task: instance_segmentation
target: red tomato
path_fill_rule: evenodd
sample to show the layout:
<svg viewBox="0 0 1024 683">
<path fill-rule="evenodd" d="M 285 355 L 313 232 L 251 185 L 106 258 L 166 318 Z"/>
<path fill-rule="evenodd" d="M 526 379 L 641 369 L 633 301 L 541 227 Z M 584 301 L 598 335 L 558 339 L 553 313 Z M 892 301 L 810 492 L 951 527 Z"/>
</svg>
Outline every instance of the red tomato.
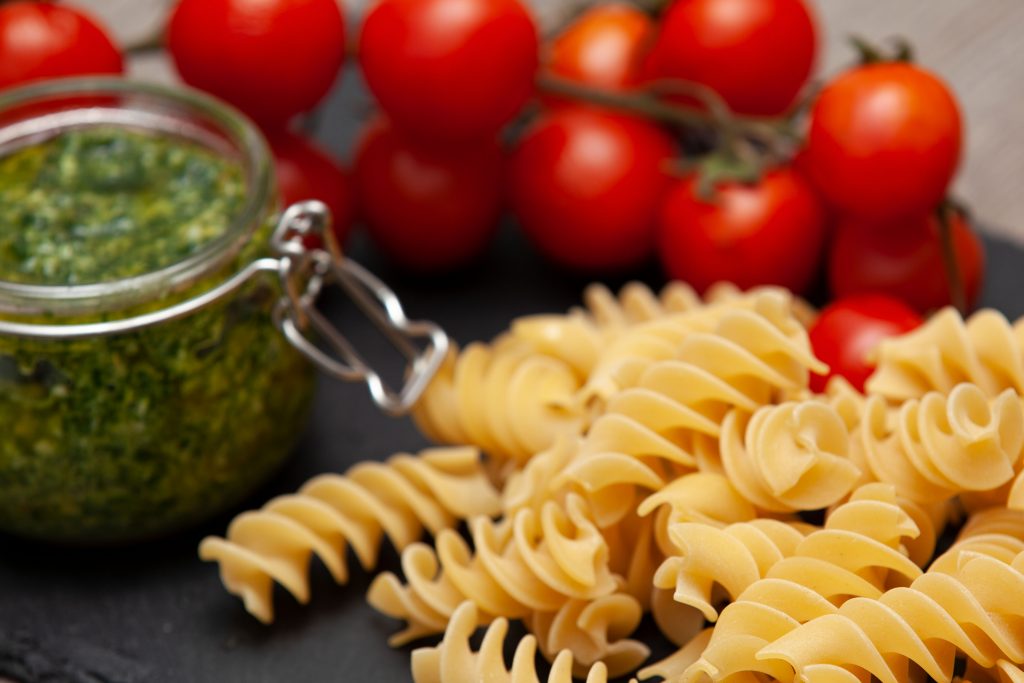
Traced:
<svg viewBox="0 0 1024 683">
<path fill-rule="evenodd" d="M 656 25 L 650 16 L 633 5 L 617 2 L 604 5 L 598 5 L 585 12 L 551 43 L 546 66 L 551 74 L 587 85 L 610 90 L 626 90 L 638 83 L 641 79 L 643 61 L 656 36 Z"/>
<path fill-rule="evenodd" d="M 662 209 L 660 223 L 660 246 L 662 262 L 670 278 L 687 281 L 702 292 L 718 281 L 730 281 L 744 289 L 760 285 L 778 285 L 802 293 L 810 287 L 818 271 L 826 235 L 826 224 L 823 208 L 810 186 L 794 170 L 782 168 L 767 172 L 759 183 L 750 185 L 733 182 L 720 184 L 711 199 L 698 197 L 697 179 L 692 177 L 680 181 L 669 194 Z"/>
<path fill-rule="evenodd" d="M 329 91 L 343 62 L 345 46 L 345 23 L 337 0 L 181 0 L 171 16 L 168 32 L 168 46 L 181 77 L 189 84 L 218 96 L 234 105 L 263 125 L 280 125 L 297 114 L 311 110 Z"/>
<path fill-rule="evenodd" d="M 520 0 L 380 0 L 365 18 L 360 39 L 360 59 L 367 84 L 396 126 L 425 140 L 489 140 L 516 115 L 532 94 L 538 61 L 538 38 L 536 26 Z"/>
<path fill-rule="evenodd" d="M 521 139 L 510 161 L 510 199 L 512 208 L 527 235 L 548 258 L 561 265 L 578 270 L 593 271 L 621 270 L 641 264 L 653 251 L 657 210 L 671 180 L 662 166 L 675 155 L 675 144 L 665 132 L 648 121 L 584 108 L 566 108 L 550 112 L 535 122 Z"/>
<path fill-rule="evenodd" d="M 499 220 L 502 207 L 503 154 L 496 140 L 464 147 L 420 147 L 402 138 L 387 121 L 381 120 L 371 125 L 364 135 L 355 161 L 354 178 L 361 215 L 371 236 L 382 251 L 398 264 L 419 272 L 442 271 L 469 263 L 487 247 Z"/>
<path fill-rule="evenodd" d="M 331 210 L 334 230 L 340 244 L 344 245 L 349 235 L 353 218 L 354 199 L 348 175 L 342 167 L 325 152 L 306 139 L 290 132 L 278 132 L 271 135 L 269 139 L 274 157 L 277 183 L 283 204 L 287 205 L 307 199 L 317 199 L 325 203 Z"/>
<path fill-rule="evenodd" d="M 678 79 L 705 85 L 720 94 L 734 112 L 749 115 L 772 116 L 782 114 L 792 107 L 810 76 L 815 62 L 817 39 L 815 22 L 804 0 L 675 0 L 664 14 L 660 33 L 649 62 L 650 76 L 660 79 Z"/>
<path fill-rule="evenodd" d="M 811 375 L 811 389 L 816 392 L 823 392 L 830 377 L 837 375 L 842 376 L 860 391 L 864 391 L 864 385 L 875 369 L 866 359 L 877 344 L 886 338 L 901 335 L 913 330 L 922 324 L 922 320 L 915 311 L 898 299 L 881 295 L 862 295 L 839 300 L 824 309 L 810 330 L 810 340 L 816 356 L 832 368 L 829 376 Z"/>
<path fill-rule="evenodd" d="M 97 74 L 122 74 L 123 62 L 121 53 L 102 26 L 89 15 L 67 5 L 59 5 L 49 2 L 14 2 L 0 5 L 0 89 L 38 79 Z"/>
<path fill-rule="evenodd" d="M 829 278 L 833 294 L 838 297 L 871 292 L 888 294 L 900 298 L 921 312 L 928 312 L 951 304 L 951 295 L 943 261 L 938 218 L 932 213 L 910 218 L 878 223 L 849 217 L 839 224 L 831 249 L 829 261 Z M 973 306 L 980 293 L 984 271 L 984 252 L 980 240 L 961 215 L 953 217 L 954 242 L 969 306 Z"/>
<path fill-rule="evenodd" d="M 958 104 L 946 85 L 932 74 L 915 65 L 904 63 L 877 63 L 856 68 L 840 76 L 823 90 L 813 107 L 804 163 L 811 179 L 830 203 L 847 213 L 877 218 L 924 214 L 941 202 L 957 169 L 961 151 L 962 122 Z"/>
</svg>

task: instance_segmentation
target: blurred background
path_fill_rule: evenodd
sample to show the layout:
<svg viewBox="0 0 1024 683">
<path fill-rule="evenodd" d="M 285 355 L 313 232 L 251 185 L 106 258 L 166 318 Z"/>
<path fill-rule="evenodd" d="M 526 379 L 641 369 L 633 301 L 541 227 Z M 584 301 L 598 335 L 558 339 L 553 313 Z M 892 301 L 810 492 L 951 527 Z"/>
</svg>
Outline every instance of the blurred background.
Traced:
<svg viewBox="0 0 1024 683">
<path fill-rule="evenodd" d="M 968 199 L 983 230 L 1024 244 L 1024 194 L 1019 188 L 1024 181 L 1024 52 L 1019 36 L 1024 35 L 1024 3 L 1020 0 L 817 0 L 827 43 L 819 73 L 833 73 L 853 59 L 847 38 L 853 33 L 878 38 L 903 35 L 913 43 L 922 62 L 951 83 L 966 111 L 968 143 L 965 165 L 957 184 L 957 194 Z M 76 0 L 103 18 L 125 45 L 145 42 L 158 31 L 173 0 Z M 546 31 L 554 30 L 580 8 L 592 3 L 582 0 L 530 0 Z M 165 81 L 174 79 L 173 70 L 160 54 L 150 53 L 135 57 L 130 68 L 135 75 Z M 333 151 L 349 161 L 349 140 L 333 140 Z M 351 14 L 357 17 L 368 0 L 346 0 L 343 4 Z"/>
</svg>

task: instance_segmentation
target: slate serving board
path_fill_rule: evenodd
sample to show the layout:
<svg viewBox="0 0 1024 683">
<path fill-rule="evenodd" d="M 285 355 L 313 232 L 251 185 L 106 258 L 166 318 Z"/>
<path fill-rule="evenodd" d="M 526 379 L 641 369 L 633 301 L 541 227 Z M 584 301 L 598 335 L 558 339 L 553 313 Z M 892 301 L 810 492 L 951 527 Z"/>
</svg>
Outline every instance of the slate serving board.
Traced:
<svg viewBox="0 0 1024 683">
<path fill-rule="evenodd" d="M 231 515 L 225 515 L 201 528 L 161 541 L 135 547 L 94 551 L 51 548 L 0 536 L 0 674 L 21 683 L 162 683 L 392 681 L 410 681 L 408 649 L 393 651 L 384 642 L 399 624 L 374 612 L 363 600 L 370 577 L 354 566 L 350 585 L 336 587 L 321 567 L 313 570 L 313 604 L 303 608 L 278 589 L 276 624 L 266 628 L 245 613 L 239 600 L 222 590 L 215 566 L 199 562 L 195 549 L 204 534 L 223 534 Z M 437 320 L 460 342 L 491 338 L 519 314 L 562 311 L 578 303 L 586 281 L 564 275 L 541 262 L 510 226 L 506 226 L 483 262 L 470 270 L 447 278 L 428 280 L 404 278 L 381 262 L 359 239 L 351 253 L 391 283 L 413 316 Z M 409 421 L 388 419 L 375 410 L 362 387 L 321 381 L 313 420 L 290 465 L 240 509 L 255 508 L 276 494 L 292 491 L 314 474 L 344 470 L 353 463 L 427 445 Z M 988 240 L 989 278 L 983 303 L 1016 318 L 1024 312 L 1024 252 L 1004 242 Z M 351 138 L 354 122 L 341 112 L 367 111 L 358 89 L 331 102 L 319 119 L 324 139 L 335 149 L 343 152 Z M 332 317 L 363 349 L 379 340 L 337 299 L 327 303 Z M 657 286 L 662 281 L 653 267 L 634 276 Z M 669 649 L 648 626 L 645 631 L 662 655 Z M 398 560 L 388 549 L 380 567 L 395 570 Z"/>
</svg>

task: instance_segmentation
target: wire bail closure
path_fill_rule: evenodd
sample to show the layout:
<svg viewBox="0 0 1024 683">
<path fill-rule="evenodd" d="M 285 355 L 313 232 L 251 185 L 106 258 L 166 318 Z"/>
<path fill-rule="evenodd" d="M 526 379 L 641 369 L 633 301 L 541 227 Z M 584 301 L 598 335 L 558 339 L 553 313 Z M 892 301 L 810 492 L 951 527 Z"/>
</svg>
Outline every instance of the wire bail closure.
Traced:
<svg viewBox="0 0 1024 683">
<path fill-rule="evenodd" d="M 366 383 L 375 403 L 388 415 L 406 414 L 421 396 L 443 363 L 450 345 L 449 338 L 439 326 L 431 322 L 409 320 L 396 294 L 369 271 L 344 256 L 331 227 L 331 212 L 322 202 L 313 200 L 292 204 L 282 215 L 272 237 L 271 246 L 278 258 L 278 273 L 285 296 L 280 299 L 274 310 L 274 322 L 292 345 L 324 372 L 340 380 Z M 338 285 L 379 331 L 383 333 L 408 362 L 407 378 L 401 390 L 392 389 L 363 358 L 351 343 L 316 307 L 325 286 Z M 307 237 L 318 237 L 326 248 L 307 248 Z M 425 338 L 426 345 L 421 351 L 413 341 Z"/>
</svg>

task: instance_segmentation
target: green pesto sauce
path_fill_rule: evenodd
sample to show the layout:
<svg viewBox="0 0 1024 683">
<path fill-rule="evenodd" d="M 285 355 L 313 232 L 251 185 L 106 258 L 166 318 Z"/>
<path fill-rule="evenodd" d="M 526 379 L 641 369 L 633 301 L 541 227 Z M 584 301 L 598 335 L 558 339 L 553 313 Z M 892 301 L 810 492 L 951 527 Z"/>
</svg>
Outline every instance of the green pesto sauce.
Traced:
<svg viewBox="0 0 1024 683">
<path fill-rule="evenodd" d="M 111 128 L 92 128 L 67 132 L 48 141 L 24 148 L 0 160 L 0 280 L 33 284 L 66 285 L 106 282 L 156 271 L 182 261 L 224 233 L 244 202 L 245 187 L 239 165 L 203 147 L 178 139 Z"/>
<path fill-rule="evenodd" d="M 271 475 L 290 453 L 308 417 L 313 387 L 313 370 L 273 326 L 272 309 L 281 293 L 274 277 L 252 281 L 233 296 L 183 319 L 116 336 L 76 340 L 32 340 L 0 336 L 0 530 L 36 538 L 83 544 L 120 542 L 163 534 L 204 519 L 236 503 Z M 245 189 L 236 166 L 190 144 L 119 131 L 74 132 L 0 162 L 0 211 L 21 221 L 22 234 L 38 228 L 40 235 L 16 234 L 6 222 L 0 245 L 0 268 L 3 278 L 40 282 L 83 282 L 139 274 L 171 263 L 227 229 L 231 211 Z M 272 223 L 267 220 L 233 263 L 189 289 L 117 314 L 123 316 L 159 308 L 208 289 L 266 252 Z M 93 159 L 94 143 L 120 152 L 105 160 Z M 32 218 L 32 213 L 53 205 L 51 218 Z M 120 219 L 113 217 L 117 207 L 130 207 Z M 29 189 L 24 178 L 31 176 L 40 182 Z M 132 172 L 113 164 L 120 157 Z"/>
</svg>

